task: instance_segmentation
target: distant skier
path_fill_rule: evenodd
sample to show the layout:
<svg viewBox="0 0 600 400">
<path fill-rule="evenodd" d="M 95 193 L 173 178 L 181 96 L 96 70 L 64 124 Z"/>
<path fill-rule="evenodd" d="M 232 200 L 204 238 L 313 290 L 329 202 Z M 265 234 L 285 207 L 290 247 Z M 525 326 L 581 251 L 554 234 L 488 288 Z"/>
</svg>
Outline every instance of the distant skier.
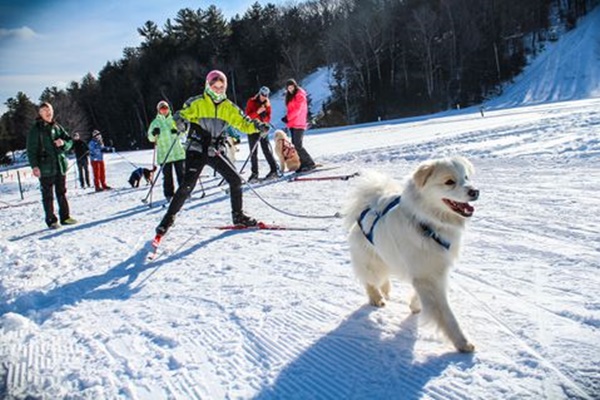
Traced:
<svg viewBox="0 0 600 400">
<path fill-rule="evenodd" d="M 157 103 L 157 115 L 148 128 L 147 136 L 149 141 L 155 144 L 158 165 L 162 165 L 163 185 L 163 193 L 166 200 L 170 202 L 175 192 L 173 176 L 173 170 L 174 168 L 177 181 L 178 188 L 183 184 L 185 151 L 181 143 L 179 133 L 174 122 L 169 104 L 166 101 L 162 100 Z"/>
<path fill-rule="evenodd" d="M 271 121 L 271 107 L 269 99 L 270 89 L 264 86 L 259 89 L 259 92 L 248 100 L 245 111 L 249 118 L 256 119 L 267 124 Z M 269 173 L 265 177 L 265 179 L 270 179 L 278 176 L 277 169 L 277 165 L 271 150 L 268 137 L 261 137 L 257 135 L 249 135 L 248 142 L 251 152 L 255 147 L 257 141 L 260 141 L 260 145 L 265 158 L 269 165 L 270 169 Z M 259 167 L 257 150 L 251 154 L 251 174 L 248 181 L 253 182 L 259 180 Z"/>
<path fill-rule="evenodd" d="M 286 124 L 290 131 L 293 143 L 300 158 L 301 164 L 297 172 L 305 172 L 316 168 L 316 164 L 303 146 L 303 140 L 304 134 L 307 128 L 308 105 L 306 92 L 300 87 L 294 79 L 289 79 L 286 83 L 286 92 L 285 101 L 287 109 L 287 115 L 281 120 Z"/>
<path fill-rule="evenodd" d="M 110 150 L 110 148 L 104 146 L 103 138 L 98 130 L 94 130 L 92 133 L 92 140 L 88 143 L 94 179 L 95 192 L 112 189 L 106 183 L 106 178 L 105 165 L 102 152 Z"/>
</svg>

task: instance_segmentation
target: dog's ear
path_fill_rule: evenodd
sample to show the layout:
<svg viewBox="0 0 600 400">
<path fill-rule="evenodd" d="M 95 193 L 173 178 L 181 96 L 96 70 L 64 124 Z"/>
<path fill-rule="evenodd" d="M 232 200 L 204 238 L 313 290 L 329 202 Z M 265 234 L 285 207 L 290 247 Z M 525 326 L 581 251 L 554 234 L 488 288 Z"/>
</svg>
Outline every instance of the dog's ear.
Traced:
<svg viewBox="0 0 600 400">
<path fill-rule="evenodd" d="M 413 179 L 415 183 L 418 188 L 422 188 L 426 183 L 429 178 L 432 174 L 435 168 L 434 164 L 428 163 L 424 163 L 419 166 L 413 175 Z"/>
<path fill-rule="evenodd" d="M 457 156 L 453 158 L 457 163 L 461 164 L 465 170 L 467 176 L 471 177 L 475 173 L 475 169 L 472 163 L 466 158 L 462 156 Z"/>
</svg>

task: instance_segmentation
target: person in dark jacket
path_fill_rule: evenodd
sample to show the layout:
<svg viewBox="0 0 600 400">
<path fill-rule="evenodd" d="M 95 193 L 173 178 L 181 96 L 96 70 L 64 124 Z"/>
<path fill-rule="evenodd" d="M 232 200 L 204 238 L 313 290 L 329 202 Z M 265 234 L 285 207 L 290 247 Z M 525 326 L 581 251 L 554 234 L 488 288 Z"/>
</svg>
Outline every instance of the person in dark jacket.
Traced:
<svg viewBox="0 0 600 400">
<path fill-rule="evenodd" d="M 33 175 L 39 178 L 42 196 L 42 201 L 45 214 L 45 222 L 49 228 L 55 229 L 60 227 L 54 211 L 53 189 L 58 202 L 60 223 L 64 225 L 74 225 L 77 221 L 70 216 L 69 206 L 66 195 L 66 176 L 68 165 L 66 154 L 71 148 L 73 144 L 72 140 L 63 127 L 54 121 L 54 112 L 51 103 L 44 102 L 39 106 L 38 117 L 29 131 L 27 138 L 27 153 Z"/>
<path fill-rule="evenodd" d="M 89 167 L 89 148 L 87 144 L 82 140 L 78 132 L 73 133 L 73 149 L 75 154 L 78 171 L 78 175 L 81 188 L 90 188 Z"/>
<path fill-rule="evenodd" d="M 259 168 L 257 151 L 251 152 L 255 147 L 257 142 L 260 142 L 261 149 L 270 168 L 270 172 L 265 177 L 265 179 L 270 179 L 278 176 L 276 163 L 270 147 L 268 136 L 262 137 L 259 135 L 249 135 L 248 140 L 251 153 L 251 174 L 248 181 L 253 182 L 259 180 L 258 172 Z M 245 112 L 250 118 L 258 120 L 269 125 L 271 118 L 271 107 L 269 99 L 270 89 L 264 85 L 256 95 L 250 98 L 247 102 Z"/>
</svg>

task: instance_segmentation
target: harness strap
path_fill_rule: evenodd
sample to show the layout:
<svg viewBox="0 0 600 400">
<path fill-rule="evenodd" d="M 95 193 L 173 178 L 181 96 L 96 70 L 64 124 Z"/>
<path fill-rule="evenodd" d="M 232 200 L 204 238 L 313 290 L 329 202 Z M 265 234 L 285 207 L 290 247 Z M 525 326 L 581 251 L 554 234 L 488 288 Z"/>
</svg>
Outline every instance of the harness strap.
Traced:
<svg viewBox="0 0 600 400">
<path fill-rule="evenodd" d="M 362 211 L 357 222 L 358 225 L 365 236 L 371 244 L 374 244 L 373 238 L 375 227 L 379 220 L 400 203 L 402 196 L 398 196 L 385 207 L 381 213 L 378 212 L 368 207 Z M 445 240 L 441 237 L 428 225 L 422 222 L 418 224 L 424 236 L 430 238 L 447 250 L 449 250 L 451 243 Z M 365 231 L 363 224 L 364 219 L 370 211 L 373 211 L 376 215 L 368 232 Z"/>
<path fill-rule="evenodd" d="M 371 207 L 367 207 L 367 208 L 361 212 L 358 222 L 358 224 L 361 230 L 365 235 L 371 244 L 373 244 L 373 236 L 375 227 L 380 218 L 384 216 L 393 208 L 400 203 L 401 196 L 397 196 L 393 201 L 389 203 L 381 213 L 374 211 L 376 215 L 375 219 L 374 219 L 369 232 L 365 232 L 363 225 L 363 220 L 367 214 L 371 211 Z"/>
<path fill-rule="evenodd" d="M 432 239 L 440 245 L 448 251 L 451 245 L 448 241 L 446 241 L 433 231 L 429 226 L 424 223 L 420 223 L 419 225 L 423 232 L 423 235 Z"/>
<path fill-rule="evenodd" d="M 289 160 L 296 151 L 295 147 L 284 139 L 282 138 L 283 139 L 279 139 L 282 143 L 282 151 L 285 161 Z"/>
</svg>

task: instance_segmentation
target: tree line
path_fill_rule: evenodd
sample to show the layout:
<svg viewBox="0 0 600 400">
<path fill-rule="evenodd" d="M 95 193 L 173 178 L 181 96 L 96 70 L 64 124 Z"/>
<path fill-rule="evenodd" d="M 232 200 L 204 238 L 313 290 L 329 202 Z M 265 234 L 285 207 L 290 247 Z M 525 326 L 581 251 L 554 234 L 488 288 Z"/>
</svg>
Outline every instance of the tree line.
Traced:
<svg viewBox="0 0 600 400">
<path fill-rule="evenodd" d="M 278 90 L 291 77 L 299 80 L 319 67 L 328 66 L 334 70 L 333 96 L 322 110 L 312 110 L 318 117 L 318 126 L 342 125 L 421 114 L 480 103 L 484 98 L 498 93 L 501 84 L 514 77 L 525 66 L 527 57 L 543 48 L 552 27 L 573 29 L 578 19 L 597 4 L 597 0 L 309 0 L 293 5 L 253 4 L 245 13 L 227 20 L 221 9 L 213 5 L 205 9 L 181 9 L 160 28 L 155 21 L 148 21 L 136 30 L 142 38 L 140 46 L 124 49 L 121 60 L 106 63 L 96 76 L 89 74 L 61 89 L 54 87 L 46 88 L 39 100 L 53 103 L 58 121 L 70 132 L 79 131 L 85 139 L 93 129 L 99 129 L 118 150 L 150 147 L 145 138 L 147 127 L 156 114 L 155 105 L 164 98 L 177 110 L 186 99 L 202 92 L 205 73 L 216 68 L 225 72 L 229 80 L 228 97 L 242 107 L 262 84 Z M 24 148 L 26 135 L 36 115 L 36 104 L 20 92 L 6 102 L 8 111 L 0 117 L 0 156 L 11 150 Z"/>
</svg>

